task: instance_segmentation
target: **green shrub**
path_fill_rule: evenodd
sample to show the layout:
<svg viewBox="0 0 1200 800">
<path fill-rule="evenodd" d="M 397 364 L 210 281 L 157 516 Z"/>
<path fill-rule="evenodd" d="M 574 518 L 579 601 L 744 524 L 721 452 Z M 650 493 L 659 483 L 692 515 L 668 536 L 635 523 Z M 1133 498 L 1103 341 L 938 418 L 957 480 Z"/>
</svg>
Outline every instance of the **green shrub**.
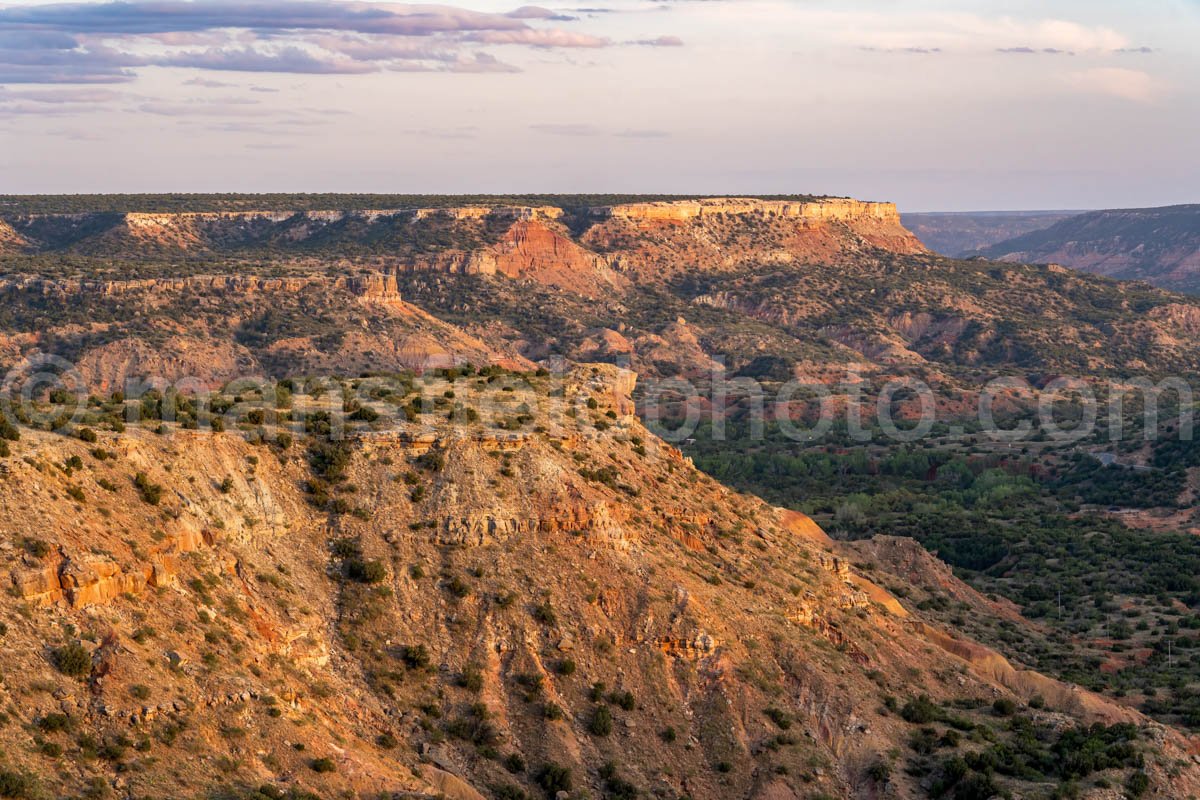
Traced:
<svg viewBox="0 0 1200 800">
<path fill-rule="evenodd" d="M 790 729 L 792 722 L 790 715 L 775 706 L 772 706 L 765 709 L 764 713 L 779 729 L 784 730 Z"/>
<path fill-rule="evenodd" d="M 163 487 L 150 481 L 147 475 L 143 472 L 139 472 L 135 475 L 134 484 L 144 502 L 151 505 L 159 505 L 163 491 Z"/>
<path fill-rule="evenodd" d="M 1131 798 L 1141 798 L 1149 788 L 1150 782 L 1148 775 L 1143 771 L 1139 770 L 1131 774 L 1126 782 L 1126 791 Z"/>
<path fill-rule="evenodd" d="M 635 709 L 636 705 L 636 701 L 634 696 L 631 691 L 614 691 L 608 695 L 608 701 L 627 711 L 631 711 Z"/>
<path fill-rule="evenodd" d="M 52 652 L 53 663 L 58 670 L 65 675 L 72 677 L 84 677 L 90 674 L 92 666 L 92 659 L 90 653 L 78 643 L 71 643 L 57 648 Z"/>
<path fill-rule="evenodd" d="M 476 666 L 472 665 L 468 665 L 459 676 L 458 682 L 460 686 L 468 690 L 476 693 L 481 691 L 483 687 L 483 676 L 481 670 Z"/>
<path fill-rule="evenodd" d="M 556 614 L 550 601 L 547 599 L 534 608 L 533 615 L 536 620 L 546 625 L 552 626 L 556 624 L 557 620 Z"/>
<path fill-rule="evenodd" d="M 478 747 L 493 747 L 500 740 L 500 734 L 490 720 L 491 715 L 486 706 L 481 703 L 474 703 L 467 714 L 456 719 L 447 724 L 446 731 L 449 735 L 472 743 Z"/>
<path fill-rule="evenodd" d="M 22 545 L 28 554 L 36 558 L 43 558 L 51 552 L 51 546 L 43 540 L 30 537 L 25 537 L 22 541 Z"/>
<path fill-rule="evenodd" d="M 72 726 L 72 720 L 68 715 L 61 713 L 48 713 L 37 719 L 35 723 L 40 730 L 47 733 L 58 732 L 69 730 Z"/>
<path fill-rule="evenodd" d="M 927 695 L 922 695 L 907 702 L 901 710 L 900 714 L 905 721 L 915 724 L 927 724 L 942 718 L 944 711 L 931 700 Z"/>
<path fill-rule="evenodd" d="M 541 787 L 548 797 L 553 798 L 561 791 L 570 792 L 573 787 L 572 771 L 567 767 L 552 762 L 548 762 L 539 769 L 535 777 L 536 784 Z"/>
<path fill-rule="evenodd" d="M 0 770 L 0 797 L 9 798 L 24 798 L 30 795 L 32 788 L 32 784 L 29 778 L 25 775 L 7 770 Z"/>
<path fill-rule="evenodd" d="M 529 800 L 529 796 L 523 789 L 511 784 L 495 784 L 490 787 L 491 792 L 496 800 Z"/>
<path fill-rule="evenodd" d="M 336 764 L 331 758 L 325 757 L 313 759 L 310 763 L 310 767 L 314 772 L 323 773 L 331 773 L 336 771 Z"/>
<path fill-rule="evenodd" d="M 353 559 L 347 562 L 347 576 L 362 583 L 372 584 L 379 583 L 385 580 L 387 576 L 386 566 L 380 560 L 363 561 L 359 559 Z"/>
<path fill-rule="evenodd" d="M 424 669 L 428 667 L 430 663 L 430 655 L 427 648 L 424 644 L 402 646 L 400 653 L 401 659 L 409 669 Z"/>
<path fill-rule="evenodd" d="M 613 726 L 613 720 L 611 712 L 607 706 L 603 705 L 598 705 L 594 709 L 588 724 L 588 729 L 590 733 L 596 736 L 605 737 L 611 734 Z"/>
</svg>

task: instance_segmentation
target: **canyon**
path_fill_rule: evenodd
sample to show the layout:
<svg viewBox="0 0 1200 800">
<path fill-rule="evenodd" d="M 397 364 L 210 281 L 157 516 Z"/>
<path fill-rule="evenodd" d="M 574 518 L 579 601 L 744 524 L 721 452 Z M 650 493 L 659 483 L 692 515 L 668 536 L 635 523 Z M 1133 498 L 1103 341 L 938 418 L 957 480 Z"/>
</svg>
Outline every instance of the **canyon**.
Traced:
<svg viewBox="0 0 1200 800">
<path fill-rule="evenodd" d="M 330 797 L 571 798 L 830 798 L 1039 796 L 1087 783 L 1088 797 L 1115 797 L 1128 784 L 1167 798 L 1200 793 L 1200 746 L 1187 727 L 1035 667 L 1025 641 L 1048 642 L 1054 632 L 1009 598 L 982 593 L 915 540 L 885 533 L 844 541 L 845 512 L 763 499 L 722 484 L 704 442 L 666 441 L 646 405 L 659 382 L 705 377 L 777 387 L 794 377 L 816 380 L 842 404 L 852 381 L 926 380 L 950 414 L 965 408 L 991 374 L 1031 378 L 1032 403 L 1053 375 L 1192 369 L 1200 352 L 1200 303 L 1177 294 L 1044 266 L 942 258 L 904 228 L 894 205 L 837 198 L 731 198 L 447 202 L 394 209 L 245 208 L 258 198 L 208 200 L 196 210 L 33 211 L 6 203 L 0 235 L 0 367 L 28 401 L 0 406 L 11 425 L 0 431 L 0 549 L 8 558 L 0 667 L 8 723 L 0 726 L 0 787 L 18 781 L 28 796 Z M 733 439 L 725 457 L 751 459 L 774 444 Z M 857 445 L 821 444 L 785 457 L 844 457 Z M 34 385 L 46 364 L 61 372 L 64 392 Z M 800 401 L 772 407 L 769 424 L 806 413 Z M 981 487 L 1010 461 L 973 461 Z M 1108 754 L 1081 768 L 1073 758 L 1080 747 Z M 693 402 L 706 415 L 721 401 L 705 389 Z M 1039 469 L 1057 468 L 1056 454 L 1038 450 Z M 886 456 L 875 440 L 858 448 L 872 460 Z"/>
</svg>

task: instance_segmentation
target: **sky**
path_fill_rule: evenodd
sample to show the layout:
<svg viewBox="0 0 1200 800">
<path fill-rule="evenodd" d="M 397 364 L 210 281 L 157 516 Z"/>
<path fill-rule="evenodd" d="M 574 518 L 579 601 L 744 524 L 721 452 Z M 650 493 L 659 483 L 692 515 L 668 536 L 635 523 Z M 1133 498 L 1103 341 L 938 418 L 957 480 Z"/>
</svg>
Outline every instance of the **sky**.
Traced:
<svg viewBox="0 0 1200 800">
<path fill-rule="evenodd" d="M 334 0 L 139 0 L 60 3 L 0 1 L 0 193 L 345 191 L 412 193 L 632 192 L 702 194 L 829 194 L 898 202 L 903 211 L 1135 207 L 1200 201 L 1200 0 L 576 0 L 568 6 L 465 0 L 447 6 Z"/>
</svg>

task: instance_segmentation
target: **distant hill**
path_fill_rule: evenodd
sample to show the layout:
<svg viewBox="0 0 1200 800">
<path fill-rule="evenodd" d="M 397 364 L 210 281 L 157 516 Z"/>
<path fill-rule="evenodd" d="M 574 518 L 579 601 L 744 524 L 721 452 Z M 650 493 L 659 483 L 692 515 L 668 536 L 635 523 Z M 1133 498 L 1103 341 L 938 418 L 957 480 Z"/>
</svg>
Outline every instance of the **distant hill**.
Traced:
<svg viewBox="0 0 1200 800">
<path fill-rule="evenodd" d="M 1113 210 L 1091 212 L 1060 221 L 1043 230 L 1035 231 L 978 250 L 979 255 L 1007 261 L 1031 263 L 1055 263 L 1081 270 L 1121 279 L 1147 281 L 1160 287 L 1192 293 L 1200 293 L 1200 204 L 1156 208 Z"/>
<path fill-rule="evenodd" d="M 930 249 L 945 256 L 956 257 L 972 254 L 983 248 L 1032 232 L 1042 230 L 1082 212 L 1081 211 L 1007 211 L 902 213 L 902 223 L 910 230 Z"/>
</svg>

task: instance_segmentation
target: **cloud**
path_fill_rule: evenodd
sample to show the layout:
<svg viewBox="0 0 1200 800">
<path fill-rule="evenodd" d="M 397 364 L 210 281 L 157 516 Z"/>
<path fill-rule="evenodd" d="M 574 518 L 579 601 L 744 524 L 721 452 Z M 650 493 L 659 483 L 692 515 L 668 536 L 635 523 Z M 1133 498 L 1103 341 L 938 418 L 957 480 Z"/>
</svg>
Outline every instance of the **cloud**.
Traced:
<svg viewBox="0 0 1200 800">
<path fill-rule="evenodd" d="M 497 29 L 519 29 L 525 25 L 521 20 L 507 15 L 473 11 L 446 6 L 365 4 L 319 0 L 283 0 L 237 3 L 220 0 L 202 0 L 198 2 L 132 0 L 127 2 L 83 3 L 58 3 L 40 6 L 0 8 L 0 30 L 37 30 L 104 35 L 162 35 L 236 28 L 266 31 L 329 30 L 411 36 L 424 36 L 446 32 Z"/>
<path fill-rule="evenodd" d="M 544 29 L 540 30 L 528 29 L 517 31 L 490 31 L 472 34 L 467 38 L 471 41 L 475 41 L 488 44 L 520 44 L 538 47 L 569 48 L 598 48 L 608 46 L 612 43 L 609 39 L 576 32 L 570 32 L 558 29 Z"/>
<path fill-rule="evenodd" d="M 1071 21 L 1051 18 L 1027 19 L 1010 16 L 990 16 L 972 13 L 915 11 L 901 13 L 880 11 L 832 9 L 814 4 L 795 8 L 792 22 L 817 36 L 833 41 L 885 52 L 904 52 L 919 42 L 919 49 L 969 52 L 1008 50 L 1018 52 L 1023 48 L 1037 51 L 1092 52 L 1105 53 L 1129 45 L 1124 34 L 1105 26 L 1085 25 Z"/>
<path fill-rule="evenodd" d="M 680 47 L 684 46 L 684 41 L 678 36 L 665 35 L 650 39 L 634 40 L 626 43 L 628 44 L 653 47 Z"/>
<path fill-rule="evenodd" d="M 207 88 L 228 88 L 236 86 L 235 84 L 214 80 L 202 78 L 191 78 L 182 83 L 187 86 L 195 86 Z"/>
<path fill-rule="evenodd" d="M 885 53 L 894 53 L 907 54 L 926 55 L 939 54 L 943 52 L 942 48 L 936 47 L 909 46 L 900 48 L 891 48 L 861 47 L 860 49 L 868 52 Z"/>
<path fill-rule="evenodd" d="M 118 92 L 105 88 L 88 88 L 29 90 L 17 92 L 0 89 L 0 102 L 19 101 L 59 105 L 85 103 L 90 104 L 107 102 L 127 97 L 124 93 Z"/>
<path fill-rule="evenodd" d="M 0 50 L 72 50 L 79 46 L 79 42 L 72 36 L 63 33 L 52 31 L 44 31 L 0 30 Z"/>
<path fill-rule="evenodd" d="M 518 68 L 473 50 L 477 45 L 509 45 L 539 48 L 600 48 L 613 44 L 608 38 L 580 31 L 541 27 L 546 22 L 576 21 L 575 17 L 538 6 L 523 6 L 505 14 L 440 5 L 322 0 L 126 0 L 122 2 L 71 2 L 26 6 L 0 6 L 0 83 L 119 83 L 134 80 L 140 67 L 153 66 L 225 71 L 350 75 L 384 71 L 519 72 Z M 639 44 L 673 47 L 683 43 L 675 37 L 639 40 Z"/>
<path fill-rule="evenodd" d="M 506 14 L 509 18 L 518 19 L 534 19 L 563 22 L 564 21 L 576 21 L 577 17 L 552 11 L 545 8 L 534 6 L 525 6 Z"/>
<path fill-rule="evenodd" d="M 86 49 L 16 49 L 0 50 L 0 84 L 27 83 L 119 83 L 134 80 L 135 74 L 130 67 L 145 66 L 148 62 L 145 58 L 99 45 L 91 45 Z"/>
<path fill-rule="evenodd" d="M 202 51 L 184 52 L 157 59 L 151 63 L 161 66 L 190 67 L 211 70 L 254 72 L 277 72 L 307 74 L 361 74 L 378 71 L 379 67 L 373 63 L 341 58 L 328 58 L 313 54 L 298 47 L 286 47 L 273 52 L 264 52 L 250 48 L 236 49 L 223 49 L 215 48 Z"/>
<path fill-rule="evenodd" d="M 141 103 L 135 109 L 140 113 L 162 116 L 177 117 L 196 116 L 211 117 L 215 116 L 258 117 L 272 116 L 275 112 L 271 109 L 258 107 L 237 102 L 197 103 L 173 103 L 156 101 Z"/>
<path fill-rule="evenodd" d="M 26 102 L 6 102 L 0 101 L 0 118 L 23 116 L 37 117 L 42 118 L 64 116 L 76 114 L 88 109 L 81 106 L 70 107 L 66 106 L 47 106 L 43 104 Z"/>
<path fill-rule="evenodd" d="M 401 38 L 371 37 L 337 34 L 322 34 L 307 38 L 304 42 L 321 49 L 346 56 L 354 60 L 367 62 L 410 61 L 436 61 L 443 62 L 455 60 L 455 53 L 453 49 L 445 46 L 438 46 L 427 40 L 415 40 Z"/>
<path fill-rule="evenodd" d="M 1088 50 L 1111 50 L 1126 46 L 1127 40 L 1125 36 L 1110 28 L 1103 26 L 1086 26 L 1070 21 L 1050 19 L 1041 21 L 1034 25 L 1032 31 L 1041 46 L 1073 51 Z"/>
<path fill-rule="evenodd" d="M 1007 54 L 1038 54 L 1065 55 L 1074 56 L 1075 52 L 1049 47 L 1039 49 L 1026 46 L 1019 47 L 1012 47 L 996 48 L 996 53 Z"/>
<path fill-rule="evenodd" d="M 489 54 L 482 52 L 478 52 L 471 56 L 461 56 L 444 69 L 445 71 L 461 73 L 512 73 L 521 72 L 520 68 L 500 61 Z"/>
<path fill-rule="evenodd" d="M 1122 68 L 1095 68 L 1069 73 L 1064 79 L 1067 85 L 1079 91 L 1102 94 L 1140 103 L 1151 103 L 1162 97 L 1167 91 L 1167 86 L 1146 72 Z"/>
</svg>

